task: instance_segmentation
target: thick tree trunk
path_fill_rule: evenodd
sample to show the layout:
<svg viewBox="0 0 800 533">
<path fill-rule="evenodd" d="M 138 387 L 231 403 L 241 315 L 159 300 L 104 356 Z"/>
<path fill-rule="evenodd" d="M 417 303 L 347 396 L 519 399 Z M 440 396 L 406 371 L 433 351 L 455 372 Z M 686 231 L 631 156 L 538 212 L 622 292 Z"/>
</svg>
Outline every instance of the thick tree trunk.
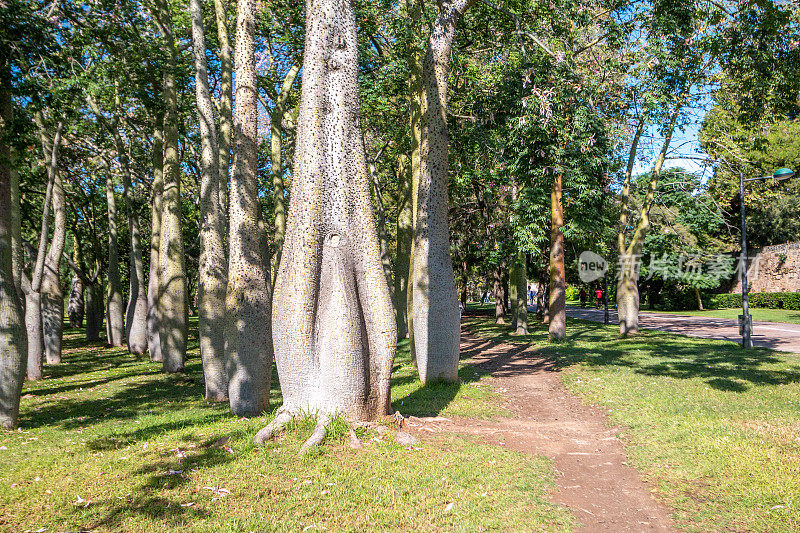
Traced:
<svg viewBox="0 0 800 533">
<path fill-rule="evenodd" d="M 257 125 L 258 117 L 255 54 L 255 0 L 240 0 L 237 6 L 237 21 L 235 51 L 236 78 L 235 145 L 230 201 L 228 282 L 226 298 L 225 348 L 228 365 L 229 386 L 228 391 L 232 413 L 241 416 L 252 416 L 261 414 L 268 408 L 272 360 L 270 267 L 267 255 L 266 233 L 261 220 L 258 193 L 257 160 Z M 291 335 L 298 335 L 299 331 L 293 330 Z"/>
<path fill-rule="evenodd" d="M 423 383 L 436 380 L 457 381 L 460 340 L 460 315 L 450 248 L 448 212 L 448 136 L 446 116 L 447 102 L 447 82 L 452 42 L 458 21 L 472 0 L 446 0 L 440 3 L 440 11 L 431 30 L 422 75 L 423 85 L 421 145 L 421 159 L 413 261 L 413 294 L 414 338 L 418 369 Z"/>
<path fill-rule="evenodd" d="M 549 325 L 549 335 L 551 341 L 563 340 L 566 336 L 566 281 L 564 255 L 564 239 L 563 228 L 564 224 L 562 196 L 562 175 L 558 172 L 554 178 L 551 194 L 551 241 L 550 264 Z"/>
<path fill-rule="evenodd" d="M 124 312 L 124 308 L 119 268 L 119 261 L 117 245 L 118 238 L 117 219 L 117 211 L 110 166 L 107 166 L 106 193 L 108 220 L 108 265 L 107 278 L 108 286 L 106 300 L 106 332 L 109 345 L 117 347 L 125 346 Z"/>
<path fill-rule="evenodd" d="M 148 307 L 147 312 L 147 331 L 148 349 L 151 361 L 156 362 L 163 362 L 159 331 L 158 308 L 158 295 L 160 294 L 159 267 L 160 234 L 161 230 L 163 183 L 163 119 L 160 119 L 154 130 L 153 157 L 153 179 L 152 188 L 150 258 L 147 300 Z"/>
<path fill-rule="evenodd" d="M 48 364 L 59 364 L 61 360 L 62 340 L 63 336 L 64 296 L 60 281 L 59 270 L 66 237 L 66 201 L 61 176 L 56 172 L 53 191 L 54 231 L 45 261 L 41 291 L 41 302 L 42 326 L 46 360 Z"/>
<path fill-rule="evenodd" d="M 157 309 L 163 371 L 169 373 L 183 372 L 187 349 L 189 300 L 185 264 L 180 203 L 180 165 L 178 139 L 178 123 L 176 77 L 178 58 L 172 26 L 171 14 L 166 0 L 157 0 L 157 20 L 169 54 L 164 79 L 164 99 L 166 110 L 164 121 L 164 156 L 161 230 L 159 238 L 159 291 Z"/>
<path fill-rule="evenodd" d="M 520 335 L 524 335 L 528 333 L 527 317 L 527 285 L 526 258 L 525 254 L 520 252 L 517 257 L 512 272 L 511 288 L 515 290 L 516 294 L 516 298 L 512 306 L 511 311 L 514 317 L 514 326 L 515 334 Z"/>
<path fill-rule="evenodd" d="M 0 429 L 13 429 L 17 425 L 21 392 L 26 369 L 27 340 L 24 316 L 14 275 L 14 226 L 13 213 L 15 209 L 19 213 L 19 207 L 12 206 L 12 180 L 10 164 L 10 149 L 8 145 L 9 125 L 12 118 L 12 105 L 7 66 L 3 66 L 0 82 L 0 151 Z"/>
<path fill-rule="evenodd" d="M 200 126 L 201 145 L 200 232 L 201 247 L 198 274 L 199 343 L 205 381 L 205 396 L 207 401 L 220 402 L 228 399 L 228 382 L 225 364 L 225 298 L 227 279 L 227 264 L 225 256 L 223 235 L 224 227 L 219 198 L 219 159 L 216 127 L 213 114 L 213 105 L 208 86 L 205 41 L 201 0 L 190 0 L 194 57 L 197 109 Z"/>
<path fill-rule="evenodd" d="M 233 131 L 233 95 L 231 47 L 228 32 L 227 14 L 223 0 L 214 0 L 215 13 L 217 29 L 217 36 L 219 45 L 220 81 L 219 116 L 220 128 L 218 140 L 219 162 L 218 180 L 219 186 L 218 195 L 224 226 L 223 231 L 227 233 L 228 206 L 229 202 L 228 188 L 230 177 L 231 147 Z"/>
<path fill-rule="evenodd" d="M 393 296 L 398 332 L 398 340 L 408 337 L 408 323 L 407 314 L 409 270 L 413 237 L 413 217 L 411 191 L 411 177 L 408 159 L 405 155 L 401 155 L 398 162 L 398 181 L 400 185 L 400 208 L 398 213 L 396 233 L 396 249 Z"/>
<path fill-rule="evenodd" d="M 329 417 L 339 414 L 350 419 L 373 419 L 390 412 L 390 375 L 396 347 L 396 328 L 389 290 L 381 265 L 379 248 L 370 196 L 368 174 L 358 114 L 358 70 L 355 14 L 350 0 L 308 0 L 302 90 L 293 181 L 283 258 L 275 287 L 273 312 L 275 355 L 284 400 L 283 417 L 257 434 L 257 443 L 269 437 L 290 416 L 310 411 L 318 414 L 318 427 L 305 446 L 321 442 Z"/>
<path fill-rule="evenodd" d="M 682 106 L 682 99 L 676 105 L 672 113 L 660 153 L 656 161 L 640 211 L 639 221 L 627 247 L 625 245 L 625 233 L 627 225 L 627 193 L 624 186 L 629 184 L 629 175 L 626 171 L 626 181 L 623 185 L 623 200 L 620 233 L 618 237 L 618 244 L 620 251 L 620 263 L 622 270 L 618 278 L 617 299 L 621 335 L 626 336 L 637 334 L 639 330 L 639 321 L 640 299 L 638 284 L 639 270 L 639 264 L 645 239 L 650 227 L 650 211 L 671 140 Z M 632 146 L 628 164 L 628 168 L 632 170 L 632 161 L 635 157 L 635 146 Z"/>
</svg>

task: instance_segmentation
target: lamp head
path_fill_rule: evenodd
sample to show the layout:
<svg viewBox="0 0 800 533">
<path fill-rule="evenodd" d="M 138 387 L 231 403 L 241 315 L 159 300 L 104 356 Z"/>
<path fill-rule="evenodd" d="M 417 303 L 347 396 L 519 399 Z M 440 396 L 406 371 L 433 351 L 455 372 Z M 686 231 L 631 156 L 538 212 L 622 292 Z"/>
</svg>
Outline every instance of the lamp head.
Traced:
<svg viewBox="0 0 800 533">
<path fill-rule="evenodd" d="M 780 168 L 773 173 L 773 178 L 777 180 L 785 180 L 791 178 L 796 174 L 793 170 L 786 168 Z"/>
</svg>

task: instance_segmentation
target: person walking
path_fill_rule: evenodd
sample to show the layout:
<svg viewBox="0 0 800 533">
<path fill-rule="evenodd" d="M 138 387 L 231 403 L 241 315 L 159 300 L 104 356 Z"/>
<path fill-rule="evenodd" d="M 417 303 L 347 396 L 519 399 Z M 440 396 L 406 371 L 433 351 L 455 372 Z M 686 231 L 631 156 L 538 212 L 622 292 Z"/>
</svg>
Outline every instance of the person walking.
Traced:
<svg viewBox="0 0 800 533">
<path fill-rule="evenodd" d="M 581 308 L 585 308 L 586 306 L 588 295 L 585 289 L 586 288 L 581 288 L 579 296 L 580 300 L 580 304 Z"/>
<path fill-rule="evenodd" d="M 596 302 L 596 307 L 599 309 L 601 307 L 603 299 L 603 292 L 602 290 L 598 288 L 595 292 Z"/>
</svg>

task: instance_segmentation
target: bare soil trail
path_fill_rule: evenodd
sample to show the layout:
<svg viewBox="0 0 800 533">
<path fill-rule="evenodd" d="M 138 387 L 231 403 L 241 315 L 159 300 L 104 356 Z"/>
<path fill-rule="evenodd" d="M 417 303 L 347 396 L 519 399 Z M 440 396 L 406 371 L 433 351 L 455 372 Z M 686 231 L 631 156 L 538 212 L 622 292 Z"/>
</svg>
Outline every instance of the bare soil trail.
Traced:
<svg viewBox="0 0 800 533">
<path fill-rule="evenodd" d="M 500 388 L 507 399 L 507 406 L 513 413 L 512 417 L 492 421 L 463 418 L 407 418 L 408 428 L 422 435 L 429 432 L 450 431 L 481 436 L 491 443 L 525 453 L 545 455 L 553 460 L 558 473 L 558 489 L 552 496 L 553 501 L 569 508 L 580 521 L 579 531 L 673 531 L 669 509 L 653 497 L 650 487 L 633 467 L 627 465 L 627 457 L 617 434 L 620 429 L 607 424 L 607 415 L 601 408 L 587 405 L 564 388 L 553 363 L 526 346 L 498 342 L 472 335 L 462 326 L 461 350 L 462 358 L 470 358 L 477 372 L 489 373 L 496 378 L 492 383 Z"/>
</svg>

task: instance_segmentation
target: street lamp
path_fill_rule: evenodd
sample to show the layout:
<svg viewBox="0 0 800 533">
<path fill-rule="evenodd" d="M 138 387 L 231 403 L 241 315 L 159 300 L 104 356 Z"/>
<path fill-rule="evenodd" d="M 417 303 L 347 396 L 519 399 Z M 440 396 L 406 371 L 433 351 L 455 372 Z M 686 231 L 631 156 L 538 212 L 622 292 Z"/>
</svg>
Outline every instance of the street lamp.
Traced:
<svg viewBox="0 0 800 533">
<path fill-rule="evenodd" d="M 745 197 L 745 182 L 773 179 L 779 181 L 787 180 L 796 174 L 793 170 L 786 168 L 782 168 L 775 171 L 772 176 L 767 176 L 745 179 L 743 171 L 739 171 L 740 183 L 741 211 L 742 231 L 742 249 L 740 262 L 742 290 L 742 309 L 743 313 L 740 318 L 741 326 L 742 344 L 744 349 L 748 349 L 752 348 L 752 318 L 749 312 L 749 290 L 747 278 L 747 241 Z"/>
</svg>

